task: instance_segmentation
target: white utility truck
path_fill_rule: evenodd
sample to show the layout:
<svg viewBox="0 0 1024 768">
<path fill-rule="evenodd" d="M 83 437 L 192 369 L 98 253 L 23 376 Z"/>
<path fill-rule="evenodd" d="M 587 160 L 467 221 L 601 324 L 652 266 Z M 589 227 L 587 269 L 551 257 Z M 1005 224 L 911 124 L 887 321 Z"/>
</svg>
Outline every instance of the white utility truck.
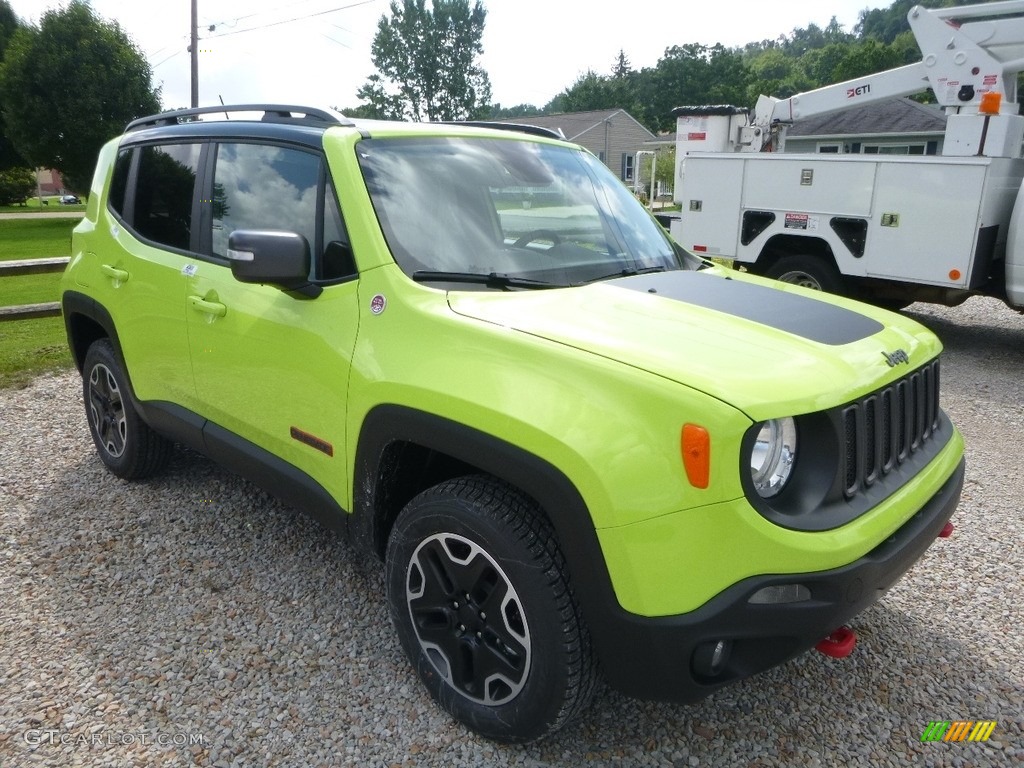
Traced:
<svg viewBox="0 0 1024 768">
<path fill-rule="evenodd" d="M 681 204 L 681 218 L 671 223 L 671 233 L 680 244 L 702 255 L 731 259 L 754 273 L 896 307 L 922 300 L 954 306 L 973 294 L 997 295 L 1015 309 L 1024 309 L 1024 203 L 1022 197 L 1024 122 L 1017 103 L 1017 73 L 1024 68 L 1024 0 L 1008 1 L 941 9 L 912 8 L 907 17 L 923 55 L 918 63 L 811 91 L 782 100 L 762 95 L 752 112 L 729 106 L 681 107 L 674 111 L 677 121 L 675 200 Z M 801 119 L 922 92 L 930 87 L 947 117 L 941 155 L 786 154 L 784 150 L 787 125 Z"/>
</svg>

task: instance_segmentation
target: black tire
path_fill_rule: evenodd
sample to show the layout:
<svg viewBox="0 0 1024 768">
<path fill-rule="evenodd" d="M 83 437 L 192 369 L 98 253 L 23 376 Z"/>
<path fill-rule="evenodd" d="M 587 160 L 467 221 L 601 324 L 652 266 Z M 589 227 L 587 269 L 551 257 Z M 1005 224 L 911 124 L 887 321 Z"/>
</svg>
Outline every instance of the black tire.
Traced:
<svg viewBox="0 0 1024 768">
<path fill-rule="evenodd" d="M 780 258 L 765 272 L 765 276 L 776 280 L 838 295 L 845 295 L 845 288 L 842 277 L 831 262 L 825 257 L 799 254 Z"/>
<path fill-rule="evenodd" d="M 449 480 L 416 496 L 401 512 L 391 533 L 386 556 L 387 589 L 392 618 L 400 640 L 417 673 L 434 699 L 459 722 L 487 738 L 509 743 L 533 741 L 567 724 L 590 703 L 597 677 L 588 634 L 571 590 L 566 566 L 550 524 L 533 501 L 505 483 L 483 476 Z"/>
<path fill-rule="evenodd" d="M 171 454 L 172 444 L 149 428 L 142 420 L 133 406 L 133 398 L 128 380 L 115 354 L 110 341 L 105 338 L 95 342 L 88 348 L 83 367 L 83 395 L 87 419 L 92 437 L 100 458 L 110 471 L 124 479 L 140 479 L 153 475 L 165 466 Z"/>
</svg>

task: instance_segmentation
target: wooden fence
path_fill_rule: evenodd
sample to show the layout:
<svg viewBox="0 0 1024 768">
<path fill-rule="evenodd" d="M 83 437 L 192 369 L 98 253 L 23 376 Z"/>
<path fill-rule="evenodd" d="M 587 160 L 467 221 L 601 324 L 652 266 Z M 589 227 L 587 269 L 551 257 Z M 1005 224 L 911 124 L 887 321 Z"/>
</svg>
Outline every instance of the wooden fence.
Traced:
<svg viewBox="0 0 1024 768">
<path fill-rule="evenodd" d="M 0 261 L 0 278 L 7 276 L 24 275 L 63 271 L 69 261 L 69 257 L 46 258 L 5 261 Z M 0 307 L 0 322 L 34 318 L 59 316 L 61 311 L 59 302 L 47 302 L 45 303 Z"/>
</svg>

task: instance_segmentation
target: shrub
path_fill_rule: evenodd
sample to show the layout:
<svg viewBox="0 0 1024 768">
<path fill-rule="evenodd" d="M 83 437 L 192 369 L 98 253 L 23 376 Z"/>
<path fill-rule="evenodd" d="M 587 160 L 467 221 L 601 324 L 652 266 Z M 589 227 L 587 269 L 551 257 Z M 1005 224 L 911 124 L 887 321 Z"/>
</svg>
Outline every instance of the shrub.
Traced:
<svg viewBox="0 0 1024 768">
<path fill-rule="evenodd" d="M 0 171 L 0 205 L 10 205 L 23 203 L 34 193 L 36 186 L 36 178 L 34 172 L 28 168 L 14 168 Z"/>
</svg>

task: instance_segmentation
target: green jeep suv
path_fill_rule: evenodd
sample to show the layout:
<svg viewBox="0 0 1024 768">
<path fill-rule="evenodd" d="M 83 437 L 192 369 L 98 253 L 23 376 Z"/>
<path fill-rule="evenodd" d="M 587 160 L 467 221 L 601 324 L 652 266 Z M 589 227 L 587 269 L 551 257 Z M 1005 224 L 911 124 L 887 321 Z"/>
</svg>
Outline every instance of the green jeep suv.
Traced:
<svg viewBox="0 0 1024 768">
<path fill-rule="evenodd" d="M 103 148 L 61 290 L 68 340 L 83 379 L 86 416 L 101 460 L 120 478 L 142 478 L 161 469 L 174 443 L 191 446 L 345 533 L 355 548 L 383 559 L 391 614 L 400 642 L 429 693 L 460 722 L 503 742 L 533 740 L 567 723 L 587 705 L 599 674 L 614 687 L 638 697 L 690 702 L 817 646 L 839 655 L 849 651 L 852 634 L 835 631 L 881 596 L 949 525 L 963 481 L 963 440 L 939 406 L 940 344 L 933 334 L 906 317 L 723 268 L 682 252 L 597 157 L 547 132 L 523 127 L 352 121 L 329 111 L 273 104 L 181 110 L 138 120 Z"/>
</svg>

